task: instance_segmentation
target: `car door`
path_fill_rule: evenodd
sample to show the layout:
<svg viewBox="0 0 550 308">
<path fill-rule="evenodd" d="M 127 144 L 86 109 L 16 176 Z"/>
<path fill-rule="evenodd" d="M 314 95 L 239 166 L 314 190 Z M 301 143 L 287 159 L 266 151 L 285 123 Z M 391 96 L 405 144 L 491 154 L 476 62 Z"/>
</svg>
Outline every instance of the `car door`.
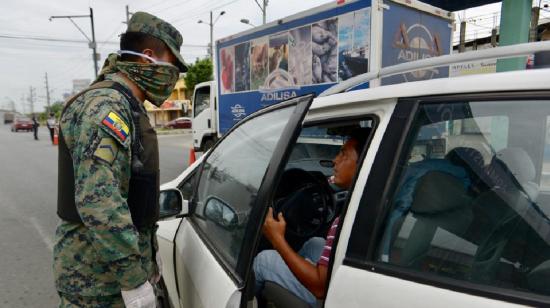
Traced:
<svg viewBox="0 0 550 308">
<path fill-rule="evenodd" d="M 250 265 L 260 232 L 262 218 L 266 210 L 268 197 L 274 182 L 280 174 L 280 163 L 286 159 L 289 146 L 295 142 L 301 122 L 312 100 L 312 96 L 303 96 L 260 111 L 239 123 L 206 155 L 199 172 L 194 195 L 190 205 L 190 214 L 183 219 L 175 238 L 175 261 L 178 293 L 181 307 L 198 308 L 240 307 L 247 301 L 242 292 L 249 281 Z"/>
<path fill-rule="evenodd" d="M 335 258 L 325 307 L 340 307 L 342 302 L 347 301 L 346 307 L 395 307 L 407 302 L 406 307 L 489 307 L 548 306 L 550 302 L 549 272 L 550 256 L 550 201 L 548 197 L 548 157 L 546 148 L 550 115 L 550 92 L 471 94 L 399 100 L 375 158 L 364 163 L 372 165 L 368 178 L 356 186 L 346 215 L 353 218 L 344 221 Z"/>
</svg>

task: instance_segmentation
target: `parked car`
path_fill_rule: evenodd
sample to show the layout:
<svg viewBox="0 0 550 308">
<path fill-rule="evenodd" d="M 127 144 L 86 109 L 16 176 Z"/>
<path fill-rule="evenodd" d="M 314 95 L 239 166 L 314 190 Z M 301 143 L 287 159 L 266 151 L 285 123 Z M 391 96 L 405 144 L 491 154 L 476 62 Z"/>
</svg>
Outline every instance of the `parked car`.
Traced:
<svg viewBox="0 0 550 308">
<path fill-rule="evenodd" d="M 171 128 L 186 129 L 190 129 L 192 126 L 192 119 L 187 117 L 181 117 L 176 119 L 175 119 L 166 123 L 164 126 L 166 128 Z"/>
<path fill-rule="evenodd" d="M 342 84 L 336 94 L 321 97 L 303 96 L 260 110 L 240 122 L 209 150 L 177 178 L 161 187 L 161 220 L 157 234 L 163 267 L 162 288 L 167 302 L 174 307 L 252 307 L 255 301 L 252 261 L 259 252 L 270 247 L 260 232 L 269 205 L 284 213 L 287 223 L 287 239 L 295 249 L 310 236 L 323 236 L 334 217 L 342 216 L 330 259 L 326 298 L 319 301 L 319 307 L 395 307 L 404 304 L 408 307 L 487 307 L 550 306 L 550 184 L 544 176 L 550 172 L 548 151 L 550 123 L 550 68 L 420 81 L 344 92 L 354 84 Z M 343 191 L 329 184 L 330 162 L 351 127 L 371 127 L 369 140 L 361 156 L 351 190 Z M 261 296 L 278 307 L 307 307 L 299 299 L 277 286 L 269 285 Z M 318 201 L 282 206 L 305 184 L 312 185 Z M 428 68 L 437 58 L 418 61 L 417 68 Z"/>
<path fill-rule="evenodd" d="M 16 117 L 12 123 L 11 126 L 11 131 L 14 132 L 18 132 L 19 130 L 32 131 L 33 129 L 33 124 L 32 120 L 26 117 Z"/>
</svg>

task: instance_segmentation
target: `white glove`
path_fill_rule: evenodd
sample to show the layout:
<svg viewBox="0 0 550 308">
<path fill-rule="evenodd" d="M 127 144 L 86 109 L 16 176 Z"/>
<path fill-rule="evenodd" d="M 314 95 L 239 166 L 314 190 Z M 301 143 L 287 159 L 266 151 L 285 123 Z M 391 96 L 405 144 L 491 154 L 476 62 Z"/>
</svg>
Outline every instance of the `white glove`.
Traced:
<svg viewBox="0 0 550 308">
<path fill-rule="evenodd" d="M 158 252 L 157 250 L 155 259 L 156 263 L 157 271 L 150 280 L 152 283 L 156 284 L 160 281 L 162 274 L 162 262 L 159 251 Z"/>
<path fill-rule="evenodd" d="M 152 285 L 147 280 L 145 283 L 134 289 L 126 291 L 121 291 L 121 293 L 124 303 L 127 308 L 156 308 L 156 297 Z"/>
</svg>

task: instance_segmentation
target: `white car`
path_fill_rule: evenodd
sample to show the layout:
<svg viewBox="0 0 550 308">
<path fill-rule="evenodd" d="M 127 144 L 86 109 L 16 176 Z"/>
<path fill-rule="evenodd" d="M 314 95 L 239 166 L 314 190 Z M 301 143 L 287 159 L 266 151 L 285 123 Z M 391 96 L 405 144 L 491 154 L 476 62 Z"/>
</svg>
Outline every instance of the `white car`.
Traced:
<svg viewBox="0 0 550 308">
<path fill-rule="evenodd" d="M 550 69 L 537 69 L 482 75 L 438 79 L 377 87 L 319 97 L 304 96 L 261 110 L 239 123 L 207 153 L 175 179 L 161 187 L 161 221 L 157 232 L 163 265 L 163 289 L 169 306 L 190 308 L 253 307 L 258 301 L 254 293 L 254 274 L 251 266 L 255 256 L 269 245 L 260 232 L 268 206 L 273 206 L 284 213 L 287 221 L 287 239 L 296 249 L 310 236 L 325 236 L 327 227 L 340 214 L 342 219 L 331 258 L 326 298 L 318 303 L 320 307 L 507 307 L 550 306 Z M 370 133 L 351 191 L 343 191 L 330 184 L 331 161 L 351 128 L 370 128 Z M 261 296 L 278 307 L 307 307 L 299 299 L 275 285 L 268 285 Z M 288 203 L 306 183 L 312 187 L 298 202 Z M 416 69 L 423 68 L 439 58 L 419 61 Z M 453 62 L 461 57 L 448 56 Z"/>
</svg>

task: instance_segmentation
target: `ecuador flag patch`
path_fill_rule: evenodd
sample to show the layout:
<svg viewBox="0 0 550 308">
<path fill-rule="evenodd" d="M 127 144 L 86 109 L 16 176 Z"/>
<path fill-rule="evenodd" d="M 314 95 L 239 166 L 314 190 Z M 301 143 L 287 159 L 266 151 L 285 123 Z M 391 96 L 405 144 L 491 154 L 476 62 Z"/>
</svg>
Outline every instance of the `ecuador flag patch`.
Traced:
<svg viewBox="0 0 550 308">
<path fill-rule="evenodd" d="M 123 142 L 126 140 L 129 134 L 129 128 L 128 126 L 120 116 L 114 112 L 111 112 L 103 119 L 102 124 L 103 124 L 110 130 Z"/>
</svg>

